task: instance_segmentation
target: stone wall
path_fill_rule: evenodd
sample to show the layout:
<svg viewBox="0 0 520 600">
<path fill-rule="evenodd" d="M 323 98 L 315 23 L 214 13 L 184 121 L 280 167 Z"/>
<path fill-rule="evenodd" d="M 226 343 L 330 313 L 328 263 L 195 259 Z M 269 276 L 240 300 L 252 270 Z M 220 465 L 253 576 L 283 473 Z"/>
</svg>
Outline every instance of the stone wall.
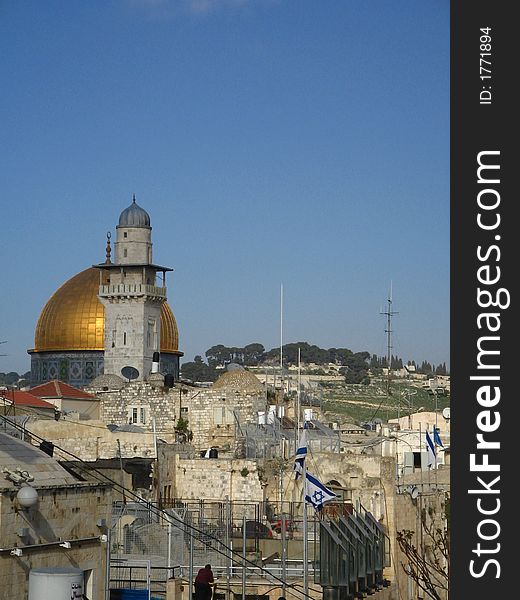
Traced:
<svg viewBox="0 0 520 600">
<path fill-rule="evenodd" d="M 180 388 L 166 388 L 161 385 L 153 385 L 148 382 L 140 381 L 133 381 L 124 385 L 122 389 L 110 391 L 101 391 L 97 390 L 96 394 L 100 402 L 100 419 L 106 424 L 125 425 L 130 422 L 132 408 L 137 408 L 138 420 L 137 425 L 147 432 L 153 432 L 154 418 L 156 431 L 161 434 L 173 433 L 179 413 L 180 399 Z M 140 408 L 144 408 L 144 423 L 141 418 Z"/>
<path fill-rule="evenodd" d="M 442 439 L 444 435 L 450 436 L 451 430 L 451 424 L 449 419 L 445 419 L 440 412 L 436 414 L 435 412 L 429 411 L 424 412 L 414 413 L 408 416 L 402 417 L 399 419 L 390 419 L 389 423 L 399 424 L 400 430 L 411 430 L 422 431 L 423 435 L 428 431 L 432 433 L 436 426 Z"/>
<path fill-rule="evenodd" d="M 193 433 L 193 445 L 200 450 L 213 446 L 224 448 L 234 449 L 235 441 L 240 434 L 240 426 L 257 421 L 258 412 L 265 411 L 265 395 L 261 394 L 247 394 L 221 389 L 202 389 L 196 390 L 191 388 L 188 394 L 183 397 L 182 406 L 188 410 L 182 415 L 189 420 L 189 426 Z"/>
<path fill-rule="evenodd" d="M 432 514 L 438 527 L 443 529 L 445 525 L 444 514 L 445 493 L 433 491 L 422 493 L 414 500 L 408 493 L 399 494 L 395 497 L 396 511 L 396 532 L 406 530 L 413 532 L 412 543 L 421 551 L 431 551 L 432 541 L 426 534 L 421 525 L 421 516 L 423 512 Z M 396 565 L 396 580 L 403 600 L 413 600 L 419 596 L 420 590 L 413 580 L 406 574 L 403 567 L 408 561 L 396 542 L 394 546 L 392 558 Z M 443 600 L 447 598 L 446 592 L 438 589 L 439 596 Z M 437 552 L 438 557 L 441 553 Z"/>
<path fill-rule="evenodd" d="M 109 459 L 119 457 L 119 447 L 123 458 L 132 458 L 136 457 L 155 458 L 155 446 L 153 432 L 141 433 L 123 432 L 119 431 L 111 432 L 103 422 L 91 420 L 87 422 L 62 420 L 58 422 L 47 420 L 30 421 L 26 426 L 27 431 L 45 439 L 87 462 L 93 462 L 99 459 Z M 174 442 L 174 436 L 161 433 L 161 438 L 168 442 Z M 56 458 L 60 460 L 74 460 L 69 456 L 57 454 Z"/>
<path fill-rule="evenodd" d="M 253 395 L 224 390 L 218 390 L 177 385 L 173 388 L 165 388 L 162 384 L 139 381 L 126 383 L 122 389 L 110 391 L 90 390 L 95 392 L 100 402 L 100 418 L 105 424 L 126 425 L 131 419 L 133 409 L 137 410 L 138 420 L 137 425 L 147 432 L 153 432 L 154 422 L 158 436 L 172 435 L 180 415 L 187 420 L 193 437 L 192 442 L 197 450 L 202 450 L 212 446 L 233 449 L 236 437 L 240 435 L 239 428 L 242 424 L 256 422 L 258 412 L 266 409 L 264 394 Z M 143 414 L 145 422 L 140 422 Z"/>
<path fill-rule="evenodd" d="M 93 600 L 104 600 L 106 555 L 107 545 L 98 538 L 107 531 L 95 525 L 99 519 L 105 519 L 109 524 L 111 504 L 111 489 L 106 486 L 86 484 L 79 484 L 75 486 L 38 489 L 39 501 L 36 507 L 27 511 L 18 510 L 14 493 L 4 492 L 0 497 L 0 527 L 2 532 L 1 547 L 6 550 L 0 552 L 0 598 L 27 599 L 29 575 L 30 569 L 46 567 L 72 567 L 91 572 L 89 596 Z M 56 545 L 38 547 L 38 545 L 63 540 L 67 541 L 82 538 L 96 538 L 78 543 L 71 542 L 71 549 L 66 549 Z M 35 548 L 22 549 L 22 556 L 11 556 L 9 549 L 16 546 L 21 547 L 36 544 Z M 19 534 L 24 528 L 28 533 L 22 539 Z"/>
<path fill-rule="evenodd" d="M 162 444 L 159 448 L 159 487 L 162 498 L 166 500 L 175 498 L 192 499 L 226 500 L 254 502 L 263 500 L 263 491 L 260 480 L 256 461 L 243 459 L 221 458 L 212 459 L 198 458 L 186 458 L 173 451 L 171 447 Z"/>
<path fill-rule="evenodd" d="M 118 292 L 105 294 L 100 292 L 99 298 L 105 309 L 104 374 L 114 374 L 120 376 L 123 368 L 129 366 L 136 368 L 140 374 L 137 379 L 141 381 L 149 375 L 151 370 L 153 352 L 159 350 L 161 304 L 165 298 L 155 298 L 151 296 L 134 296 Z M 148 340 L 148 326 L 153 332 Z M 136 282 L 144 284 L 143 280 Z"/>
</svg>

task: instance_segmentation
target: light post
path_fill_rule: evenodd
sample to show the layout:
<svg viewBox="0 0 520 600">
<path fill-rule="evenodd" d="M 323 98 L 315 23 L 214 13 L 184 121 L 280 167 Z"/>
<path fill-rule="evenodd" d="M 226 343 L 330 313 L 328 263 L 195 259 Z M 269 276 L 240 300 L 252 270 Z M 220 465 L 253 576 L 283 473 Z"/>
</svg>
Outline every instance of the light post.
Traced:
<svg viewBox="0 0 520 600">
<path fill-rule="evenodd" d="M 407 396 L 408 398 L 408 429 L 412 429 L 411 420 L 411 415 L 413 411 L 413 403 L 411 397 L 417 394 L 417 390 L 412 390 L 412 391 L 408 389 L 403 391 L 400 395 L 398 409 L 398 420 L 400 417 L 400 398 Z"/>
</svg>

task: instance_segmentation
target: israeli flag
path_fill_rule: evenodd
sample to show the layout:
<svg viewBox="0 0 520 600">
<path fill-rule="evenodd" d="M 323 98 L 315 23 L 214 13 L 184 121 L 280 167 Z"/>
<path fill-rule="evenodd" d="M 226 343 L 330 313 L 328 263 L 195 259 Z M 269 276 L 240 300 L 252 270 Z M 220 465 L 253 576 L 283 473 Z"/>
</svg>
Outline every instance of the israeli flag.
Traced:
<svg viewBox="0 0 520 600">
<path fill-rule="evenodd" d="M 434 442 L 436 446 L 440 446 L 443 448 L 444 448 L 443 444 L 440 438 L 439 431 L 440 430 L 436 427 L 434 427 Z"/>
<path fill-rule="evenodd" d="M 297 448 L 294 464 L 295 480 L 298 480 L 303 474 L 304 462 L 308 451 L 307 428 L 305 425 L 300 438 L 298 449 Z"/>
<path fill-rule="evenodd" d="M 316 478 L 307 472 L 306 474 L 305 489 L 305 501 L 309 504 L 313 506 L 316 511 L 320 511 L 325 503 L 337 498 L 336 494 L 329 489 Z"/>
<path fill-rule="evenodd" d="M 435 447 L 430 436 L 428 430 L 426 433 L 426 444 L 428 464 L 428 468 L 436 468 L 436 454 Z"/>
</svg>

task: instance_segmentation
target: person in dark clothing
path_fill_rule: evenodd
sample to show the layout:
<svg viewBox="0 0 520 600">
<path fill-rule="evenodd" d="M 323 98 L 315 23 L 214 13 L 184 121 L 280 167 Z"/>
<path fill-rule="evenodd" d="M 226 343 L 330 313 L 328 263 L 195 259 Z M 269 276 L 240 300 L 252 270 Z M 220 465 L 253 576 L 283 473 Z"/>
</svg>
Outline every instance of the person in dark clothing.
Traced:
<svg viewBox="0 0 520 600">
<path fill-rule="evenodd" d="M 212 594 L 212 587 L 214 583 L 214 578 L 212 570 L 210 564 L 206 564 L 204 568 L 200 569 L 195 579 L 195 600 L 211 600 Z"/>
</svg>

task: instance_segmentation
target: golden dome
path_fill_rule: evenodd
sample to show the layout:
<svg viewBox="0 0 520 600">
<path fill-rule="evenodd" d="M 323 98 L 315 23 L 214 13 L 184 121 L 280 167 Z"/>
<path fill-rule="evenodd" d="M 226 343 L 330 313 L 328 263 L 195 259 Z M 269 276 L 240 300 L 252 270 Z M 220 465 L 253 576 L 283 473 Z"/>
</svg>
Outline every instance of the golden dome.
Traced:
<svg viewBox="0 0 520 600">
<path fill-rule="evenodd" d="M 91 267 L 75 275 L 61 286 L 49 300 L 41 312 L 35 331 L 35 352 L 54 351 L 104 351 L 104 308 L 97 296 L 100 283 L 100 274 L 98 269 Z M 163 303 L 161 309 L 161 352 L 178 354 L 178 328 L 172 311 L 167 303 Z"/>
</svg>

